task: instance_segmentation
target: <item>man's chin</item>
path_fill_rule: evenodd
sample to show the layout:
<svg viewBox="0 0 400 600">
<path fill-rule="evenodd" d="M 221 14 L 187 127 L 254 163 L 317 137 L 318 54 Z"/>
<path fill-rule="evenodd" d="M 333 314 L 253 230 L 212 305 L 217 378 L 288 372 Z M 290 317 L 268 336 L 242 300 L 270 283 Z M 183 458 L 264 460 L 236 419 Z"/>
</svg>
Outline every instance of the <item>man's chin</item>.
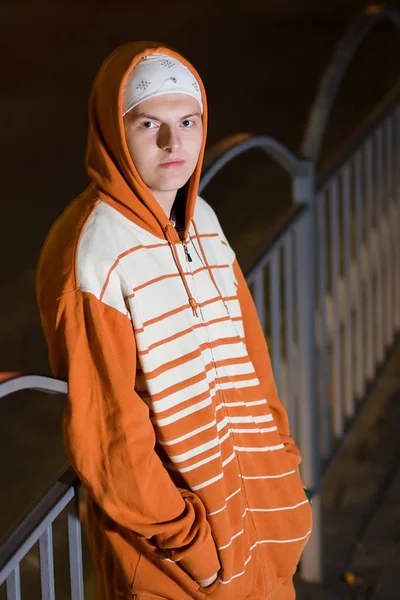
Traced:
<svg viewBox="0 0 400 600">
<path fill-rule="evenodd" d="M 169 181 L 163 180 L 161 183 L 160 181 L 156 187 L 159 191 L 166 192 L 178 191 L 181 188 L 186 184 L 190 177 L 185 178 L 179 177 L 172 177 L 167 180 Z"/>
</svg>

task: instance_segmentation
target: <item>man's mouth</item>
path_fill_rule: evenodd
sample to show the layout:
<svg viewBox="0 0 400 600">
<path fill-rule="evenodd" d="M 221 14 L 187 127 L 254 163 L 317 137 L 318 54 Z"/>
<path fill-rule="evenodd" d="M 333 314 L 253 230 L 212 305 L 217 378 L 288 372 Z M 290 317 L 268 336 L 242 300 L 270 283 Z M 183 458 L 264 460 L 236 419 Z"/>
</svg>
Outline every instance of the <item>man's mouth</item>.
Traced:
<svg viewBox="0 0 400 600">
<path fill-rule="evenodd" d="M 163 168 L 174 168 L 179 167 L 183 165 L 185 161 L 184 161 L 180 159 L 170 159 L 172 160 L 165 161 L 159 164 L 160 167 Z"/>
</svg>

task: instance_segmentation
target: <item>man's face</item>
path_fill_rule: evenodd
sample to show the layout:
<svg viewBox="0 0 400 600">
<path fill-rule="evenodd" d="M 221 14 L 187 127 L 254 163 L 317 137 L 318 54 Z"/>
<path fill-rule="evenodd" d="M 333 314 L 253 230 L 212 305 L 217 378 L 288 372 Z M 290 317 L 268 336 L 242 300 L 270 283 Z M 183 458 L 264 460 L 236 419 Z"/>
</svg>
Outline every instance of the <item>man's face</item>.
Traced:
<svg viewBox="0 0 400 600">
<path fill-rule="evenodd" d="M 142 179 L 157 197 L 157 192 L 175 192 L 187 182 L 196 167 L 203 137 L 202 122 L 198 101 L 187 94 L 167 94 L 142 101 L 124 117 L 126 139 L 131 156 Z"/>
</svg>

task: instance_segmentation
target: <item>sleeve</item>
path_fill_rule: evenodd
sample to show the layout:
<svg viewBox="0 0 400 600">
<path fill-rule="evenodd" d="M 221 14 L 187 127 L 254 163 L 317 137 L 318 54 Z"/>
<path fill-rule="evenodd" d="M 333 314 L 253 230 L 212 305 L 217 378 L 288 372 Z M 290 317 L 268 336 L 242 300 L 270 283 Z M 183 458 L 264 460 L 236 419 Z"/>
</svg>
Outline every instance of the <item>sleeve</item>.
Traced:
<svg viewBox="0 0 400 600">
<path fill-rule="evenodd" d="M 197 496 L 191 492 L 178 489 L 163 466 L 155 450 L 156 440 L 147 405 L 134 390 L 136 369 L 136 344 L 131 322 L 127 316 L 103 303 L 90 293 L 74 291 L 60 298 L 49 311 L 40 311 L 49 347 L 51 367 L 54 375 L 69 382 L 69 395 L 63 426 L 66 448 L 72 465 L 90 494 L 113 521 L 145 538 L 167 558 L 177 561 L 197 581 L 208 578 L 219 570 L 220 566 L 216 549 L 206 517 L 205 507 Z"/>
<path fill-rule="evenodd" d="M 269 405 L 276 421 L 279 433 L 286 450 L 293 460 L 297 468 L 301 460 L 300 452 L 290 434 L 288 418 L 286 410 L 279 398 L 273 375 L 271 363 L 267 345 L 254 302 L 246 281 L 236 259 L 233 264 L 234 273 L 238 286 L 238 296 L 242 313 L 246 346 L 265 396 L 268 400 Z"/>
</svg>

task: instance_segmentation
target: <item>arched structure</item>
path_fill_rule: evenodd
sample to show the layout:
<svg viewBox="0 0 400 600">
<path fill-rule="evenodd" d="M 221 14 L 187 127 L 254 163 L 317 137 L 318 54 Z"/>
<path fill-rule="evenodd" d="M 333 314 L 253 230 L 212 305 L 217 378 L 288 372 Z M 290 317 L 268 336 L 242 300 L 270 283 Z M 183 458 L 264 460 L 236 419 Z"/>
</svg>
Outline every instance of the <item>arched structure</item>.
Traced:
<svg viewBox="0 0 400 600">
<path fill-rule="evenodd" d="M 337 45 L 330 62 L 323 74 L 310 112 L 301 147 L 300 156 L 316 162 L 319 156 L 328 121 L 341 83 L 351 61 L 367 34 L 377 25 L 383 21 L 390 21 L 400 31 L 400 12 L 393 8 L 386 8 L 382 5 L 371 5 L 366 7 L 359 18 L 343 37 Z"/>
</svg>

